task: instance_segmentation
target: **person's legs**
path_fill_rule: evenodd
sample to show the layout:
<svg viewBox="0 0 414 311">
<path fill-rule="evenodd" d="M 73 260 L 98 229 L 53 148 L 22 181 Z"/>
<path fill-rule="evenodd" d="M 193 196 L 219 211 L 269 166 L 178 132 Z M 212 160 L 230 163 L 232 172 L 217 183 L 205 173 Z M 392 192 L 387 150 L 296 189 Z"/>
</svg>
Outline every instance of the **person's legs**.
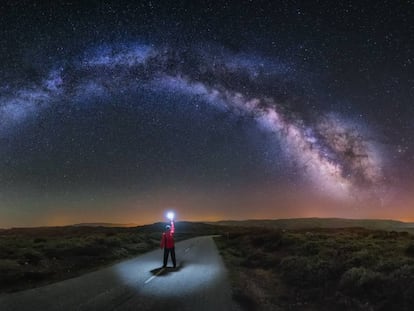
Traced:
<svg viewBox="0 0 414 311">
<path fill-rule="evenodd" d="M 173 263 L 174 269 L 176 266 L 176 261 L 175 252 L 175 248 L 172 248 L 171 251 L 171 258 Z"/>
<path fill-rule="evenodd" d="M 164 249 L 164 254 L 163 263 L 163 267 L 165 268 L 167 264 L 168 258 L 169 249 L 165 248 Z"/>
</svg>

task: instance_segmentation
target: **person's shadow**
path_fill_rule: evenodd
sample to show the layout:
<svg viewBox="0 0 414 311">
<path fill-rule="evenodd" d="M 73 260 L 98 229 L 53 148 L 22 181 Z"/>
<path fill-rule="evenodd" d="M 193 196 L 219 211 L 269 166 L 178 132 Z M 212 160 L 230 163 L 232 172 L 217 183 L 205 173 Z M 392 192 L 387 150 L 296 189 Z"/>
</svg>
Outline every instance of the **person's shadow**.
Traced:
<svg viewBox="0 0 414 311">
<path fill-rule="evenodd" d="M 150 271 L 153 275 L 160 276 L 165 276 L 171 273 L 178 272 L 183 268 L 183 264 L 182 262 L 175 267 L 177 268 L 171 267 L 162 267 L 156 268 Z"/>
</svg>

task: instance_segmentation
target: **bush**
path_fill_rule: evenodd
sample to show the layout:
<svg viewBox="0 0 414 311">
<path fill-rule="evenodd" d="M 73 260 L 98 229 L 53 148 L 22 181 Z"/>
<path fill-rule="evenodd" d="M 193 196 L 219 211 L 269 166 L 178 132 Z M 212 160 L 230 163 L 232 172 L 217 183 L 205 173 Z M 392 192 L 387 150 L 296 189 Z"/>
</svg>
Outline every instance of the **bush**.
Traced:
<svg viewBox="0 0 414 311">
<path fill-rule="evenodd" d="M 0 259 L 0 284 L 6 285 L 6 283 L 11 283 L 15 282 L 23 276 L 23 272 L 20 265 L 15 261 L 13 260 L 4 259 Z"/>
<path fill-rule="evenodd" d="M 410 265 L 404 265 L 397 270 L 391 275 L 392 277 L 393 286 L 398 289 L 399 292 L 402 297 L 400 298 L 408 305 L 414 305 L 414 266 Z"/>
<path fill-rule="evenodd" d="M 346 294 L 353 297 L 362 298 L 367 299 L 373 301 L 383 298 L 386 291 L 386 279 L 381 273 L 372 271 L 372 270 L 361 267 L 353 267 L 345 272 L 341 277 L 339 285 L 341 290 Z"/>
<path fill-rule="evenodd" d="M 68 256 L 101 256 L 107 253 L 108 253 L 108 249 L 106 247 L 98 245 L 87 245 L 83 246 L 78 246 L 71 249 L 67 249 L 66 252 Z"/>
<path fill-rule="evenodd" d="M 333 265 L 332 261 L 328 261 L 321 259 L 318 257 L 313 257 L 311 261 L 309 262 L 308 267 L 308 272 L 309 284 L 322 287 L 327 281 L 337 279 L 338 275 L 337 268 Z"/>
<path fill-rule="evenodd" d="M 105 244 L 110 247 L 120 247 L 122 244 L 121 240 L 119 238 L 115 237 L 110 237 L 105 240 Z"/>
<path fill-rule="evenodd" d="M 281 232 L 277 231 L 271 231 L 273 232 L 262 233 L 264 234 L 254 235 L 251 239 L 251 245 L 256 248 L 264 248 L 268 251 L 272 251 L 278 249 L 281 243 L 281 238 L 282 240 L 283 235 Z"/>
<path fill-rule="evenodd" d="M 289 284 L 294 285 L 299 287 L 307 279 L 308 261 L 306 257 L 298 256 L 289 256 L 282 259 L 280 265 L 281 270 L 283 279 Z"/>
<path fill-rule="evenodd" d="M 15 254 L 17 250 L 14 246 L 14 248 L 6 244 L 7 245 L 0 244 L 0 258 L 7 259 L 9 259 L 15 257 Z"/>
<path fill-rule="evenodd" d="M 39 252 L 33 249 L 27 249 L 23 254 L 23 258 L 30 264 L 37 265 L 43 258 L 42 254 Z"/>
<path fill-rule="evenodd" d="M 45 280 L 52 276 L 55 273 L 51 271 L 42 270 L 38 270 L 40 271 L 28 271 L 24 272 L 24 277 L 25 281 L 29 280 L 34 281 L 40 281 Z"/>
<path fill-rule="evenodd" d="M 412 244 L 408 245 L 407 249 L 406 247 L 405 253 L 407 256 L 414 257 L 414 243 L 410 243 Z"/>
<path fill-rule="evenodd" d="M 347 261 L 348 266 L 353 267 L 371 267 L 375 264 L 378 259 L 378 257 L 373 254 L 373 252 L 366 249 L 364 249 L 357 252 L 353 253 L 351 258 Z"/>
<path fill-rule="evenodd" d="M 406 265 L 407 266 L 414 266 L 414 260 L 410 258 L 404 257 L 400 256 L 402 257 L 385 258 L 381 259 L 376 266 L 375 270 L 386 274 L 390 274 L 397 271 L 398 270 L 402 267 Z"/>
<path fill-rule="evenodd" d="M 294 245 L 298 243 L 298 239 L 297 237 L 290 234 L 286 234 L 284 235 L 283 235 L 280 242 L 281 246 L 285 247 L 289 247 Z M 304 238 L 302 242 L 306 240 Z"/>
<path fill-rule="evenodd" d="M 48 241 L 44 238 L 36 238 L 32 241 L 35 243 L 44 243 Z"/>
<path fill-rule="evenodd" d="M 312 256 L 318 254 L 320 251 L 320 244 L 316 243 L 318 242 L 311 241 L 303 244 L 300 248 L 300 253 L 305 256 Z"/>
<path fill-rule="evenodd" d="M 278 258 L 276 258 L 267 253 L 261 251 L 257 251 L 252 254 L 248 256 L 247 257 L 246 259 L 241 262 L 241 265 L 248 268 L 257 268 L 270 269 L 275 268 L 278 264 L 279 263 Z"/>
<path fill-rule="evenodd" d="M 316 256 L 312 257 L 294 256 L 290 256 L 283 259 L 280 264 L 283 279 L 287 283 L 296 287 L 324 287 L 327 281 L 334 280 L 338 277 L 338 272 L 339 268 L 329 261 L 324 260 Z"/>
</svg>

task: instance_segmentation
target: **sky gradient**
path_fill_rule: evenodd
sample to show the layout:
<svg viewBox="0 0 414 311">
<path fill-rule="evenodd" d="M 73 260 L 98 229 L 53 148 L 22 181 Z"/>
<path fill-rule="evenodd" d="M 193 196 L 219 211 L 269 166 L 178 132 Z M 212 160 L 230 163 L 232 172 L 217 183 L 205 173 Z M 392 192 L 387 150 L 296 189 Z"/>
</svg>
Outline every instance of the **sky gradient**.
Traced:
<svg viewBox="0 0 414 311">
<path fill-rule="evenodd" d="M 342 3 L 293 1 L 273 4 L 259 1 L 208 2 L 203 5 L 149 1 L 134 4 L 116 1 L 77 2 L 58 1 L 53 4 L 42 4 L 31 1 L 6 1 L 1 4 L 0 93 L 0 227 L 58 225 L 86 222 L 149 223 L 162 220 L 165 209 L 174 208 L 180 220 L 204 220 L 305 217 L 388 218 L 414 221 L 414 104 L 414 55 L 413 5 L 408 2 L 396 4 L 380 1 L 374 5 L 364 1 Z"/>
</svg>

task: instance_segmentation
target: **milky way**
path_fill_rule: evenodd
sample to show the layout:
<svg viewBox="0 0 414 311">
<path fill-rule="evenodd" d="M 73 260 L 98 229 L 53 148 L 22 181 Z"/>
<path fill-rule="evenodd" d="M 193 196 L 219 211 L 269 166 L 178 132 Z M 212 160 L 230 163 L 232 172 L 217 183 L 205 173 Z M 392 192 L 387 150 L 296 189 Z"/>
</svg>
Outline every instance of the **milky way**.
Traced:
<svg viewBox="0 0 414 311">
<path fill-rule="evenodd" d="M 135 222 L 140 224 L 158 221 L 165 206 L 176 206 L 183 218 L 194 220 L 301 217 L 332 217 L 409 219 L 413 217 L 414 153 L 413 117 L 414 113 L 413 42 L 412 4 L 408 2 L 394 3 L 384 1 L 376 5 L 366 2 L 303 2 L 209 1 L 205 2 L 159 1 L 59 1 L 48 2 L 7 0 L 0 3 L 0 69 L 0 227 L 67 224 L 78 222 Z"/>
<path fill-rule="evenodd" d="M 368 128 L 357 121 L 334 111 L 316 113 L 311 109 L 299 111 L 290 104 L 306 106 L 306 85 L 306 73 L 298 72 L 294 65 L 279 60 L 246 53 L 237 54 L 218 47 L 205 50 L 196 46 L 184 49 L 135 43 L 100 45 L 89 50 L 67 62 L 57 65 L 36 82 L 28 83 L 21 82 L 18 87 L 2 85 L 0 102 L 0 137 L 12 135 L 29 119 L 39 117 L 46 108 L 62 105 L 81 105 L 91 99 L 107 98 L 116 94 L 131 93 L 138 88 L 159 92 L 168 92 L 195 99 L 230 114 L 252 119 L 263 132 L 276 138 L 281 145 L 284 155 L 295 166 L 309 186 L 321 193 L 334 198 L 355 200 L 368 197 L 382 198 L 386 191 L 385 183 L 386 173 L 384 154 L 378 140 Z"/>
</svg>

